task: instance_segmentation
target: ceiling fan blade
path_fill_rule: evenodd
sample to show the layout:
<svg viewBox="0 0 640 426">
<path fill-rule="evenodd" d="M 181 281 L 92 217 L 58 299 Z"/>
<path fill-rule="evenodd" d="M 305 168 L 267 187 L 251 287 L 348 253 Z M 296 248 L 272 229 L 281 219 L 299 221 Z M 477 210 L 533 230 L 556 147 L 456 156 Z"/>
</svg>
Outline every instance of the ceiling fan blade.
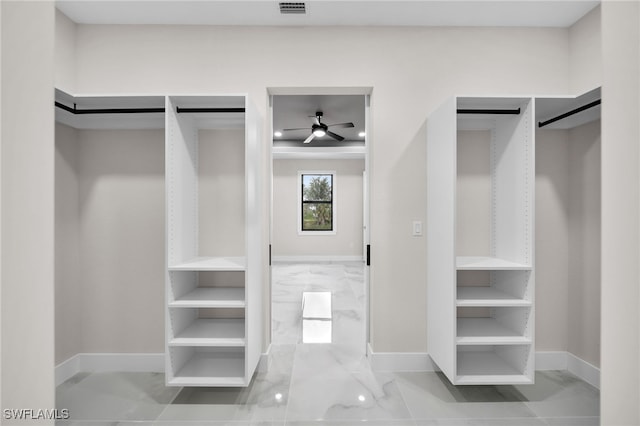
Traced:
<svg viewBox="0 0 640 426">
<path fill-rule="evenodd" d="M 346 123 L 340 123 L 328 125 L 327 127 L 346 128 L 351 128 L 355 127 L 353 123 L 352 122 L 348 122 Z"/>
<path fill-rule="evenodd" d="M 283 129 L 281 130 L 282 132 L 287 131 L 294 131 L 305 130 L 309 130 L 309 127 L 304 127 L 306 128 L 293 128 Z"/>
<path fill-rule="evenodd" d="M 344 139 L 345 138 L 341 136 L 332 132 L 327 130 L 326 133 L 326 134 L 334 139 L 338 140 L 339 141 L 343 141 Z"/>
<path fill-rule="evenodd" d="M 308 144 L 309 143 L 314 139 L 315 136 L 312 132 L 311 134 L 308 138 L 303 141 L 304 144 Z"/>
</svg>

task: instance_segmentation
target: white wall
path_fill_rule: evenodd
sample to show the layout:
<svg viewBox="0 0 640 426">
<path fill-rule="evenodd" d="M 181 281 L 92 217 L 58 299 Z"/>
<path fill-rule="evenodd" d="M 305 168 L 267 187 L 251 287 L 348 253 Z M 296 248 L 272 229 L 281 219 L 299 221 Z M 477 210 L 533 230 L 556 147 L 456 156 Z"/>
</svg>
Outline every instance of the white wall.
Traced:
<svg viewBox="0 0 640 426">
<path fill-rule="evenodd" d="M 221 129 L 219 130 L 200 130 L 199 136 L 198 172 L 199 176 L 198 186 L 199 192 L 198 201 L 199 213 L 199 254 L 203 256 L 245 256 L 245 150 L 244 129 Z"/>
<path fill-rule="evenodd" d="M 568 318 L 568 351 L 595 366 L 600 367 L 601 277 L 601 147 L 601 129 L 600 120 L 569 131 L 569 162 L 568 166 L 569 174 L 568 214 L 569 220 L 569 293 L 567 314 Z"/>
<path fill-rule="evenodd" d="M 491 237 L 490 233 L 491 213 L 491 187 L 490 154 L 491 131 L 459 131 L 457 135 L 458 139 L 457 147 L 456 224 L 456 256 L 490 256 Z"/>
<path fill-rule="evenodd" d="M 272 253 L 273 257 L 284 256 L 288 257 L 305 256 L 312 256 L 340 258 L 362 258 L 363 252 L 363 182 L 364 160 L 275 160 L 273 167 L 273 222 Z M 298 215 L 300 214 L 298 172 L 303 171 L 324 171 L 327 170 L 335 171 L 336 201 L 336 224 L 337 233 L 333 235 L 298 235 Z"/>
<path fill-rule="evenodd" d="M 605 1 L 602 5 L 603 87 L 602 144 L 602 346 L 601 424 L 606 425 L 640 425 L 640 327 L 640 210 L 640 75 L 640 6 L 637 2 Z"/>
<path fill-rule="evenodd" d="M 373 87 L 371 114 L 371 237 L 372 253 L 371 320 L 372 344 L 375 351 L 426 352 L 425 241 L 411 235 L 412 220 L 425 220 L 426 208 L 424 198 L 426 174 L 424 170 L 426 116 L 445 99 L 455 93 L 476 94 L 568 93 L 569 87 L 569 37 L 566 29 L 394 28 L 268 28 L 181 26 L 142 26 L 78 25 L 76 46 L 77 64 L 75 85 L 79 93 L 249 92 L 265 117 L 268 103 L 267 87 Z M 319 55 L 331 57 L 336 63 L 349 64 L 335 72 L 309 66 L 301 73 L 297 55 L 282 55 L 283 51 L 306 51 L 309 45 L 317 46 Z"/>
<path fill-rule="evenodd" d="M 54 125 L 53 103 L 54 45 L 53 41 L 55 12 L 53 2 L 20 2 L 4 1 L 0 3 L 1 15 L 1 130 L 0 139 L 1 155 L 0 202 L 1 208 L 1 269 L 2 295 L 0 307 L 1 371 L 0 386 L 1 408 L 37 408 L 50 409 L 55 407 L 53 366 L 54 362 Z M 53 424 L 49 421 L 22 421 L 3 419 L 2 424 Z"/>
<path fill-rule="evenodd" d="M 56 365 L 82 351 L 82 314 L 84 303 L 82 296 L 83 283 L 81 279 L 80 222 L 79 177 L 79 147 L 76 130 L 61 124 L 55 124 L 55 145 L 56 149 L 55 164 L 55 349 L 55 359 Z"/>
<path fill-rule="evenodd" d="M 164 130 L 75 130 L 58 124 L 56 135 L 57 158 L 56 169 L 56 362 L 60 363 L 76 353 L 89 352 L 157 353 L 164 351 L 164 137 Z"/>
<path fill-rule="evenodd" d="M 586 92 L 602 85 L 602 56 L 601 7 L 599 6 L 589 12 L 569 29 L 569 38 L 570 48 L 569 52 L 570 92 L 576 95 Z"/>
<path fill-rule="evenodd" d="M 165 257 L 164 242 L 164 130 L 83 130 L 78 132 L 80 189 L 81 277 L 83 288 L 83 352 L 164 352 L 164 273 Z"/>
<path fill-rule="evenodd" d="M 75 94 L 76 66 L 76 51 L 75 47 L 76 35 L 76 24 L 61 12 L 56 9 L 55 26 L 55 87 L 68 93 Z"/>
<path fill-rule="evenodd" d="M 536 351 L 566 351 L 568 336 L 567 312 L 569 297 L 568 283 L 569 275 L 569 213 L 568 205 L 570 192 L 568 167 L 569 163 L 568 132 L 561 130 L 537 130 L 536 135 L 536 202 L 535 215 L 536 307 Z"/>
</svg>

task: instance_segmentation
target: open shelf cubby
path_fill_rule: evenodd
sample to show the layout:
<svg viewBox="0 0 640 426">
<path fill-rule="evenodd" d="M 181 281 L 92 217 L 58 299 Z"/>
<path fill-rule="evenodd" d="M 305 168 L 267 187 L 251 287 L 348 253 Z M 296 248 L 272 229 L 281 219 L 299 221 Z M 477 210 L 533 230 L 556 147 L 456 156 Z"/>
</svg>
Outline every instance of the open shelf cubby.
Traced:
<svg viewBox="0 0 640 426">
<path fill-rule="evenodd" d="M 169 352 L 172 369 L 175 373 L 168 380 L 168 385 L 179 386 L 216 386 L 231 387 L 246 386 L 245 379 L 245 352 L 243 348 L 219 348 L 197 347 L 170 347 Z"/>
<path fill-rule="evenodd" d="M 430 115 L 427 125 L 427 229 L 427 281 L 428 351 L 434 361 L 453 384 L 520 384 L 533 382 L 534 315 L 534 195 L 534 144 L 533 99 L 528 97 L 453 97 Z"/>
<path fill-rule="evenodd" d="M 512 384 L 533 384 L 533 354 L 531 345 L 497 345 L 495 346 L 460 346 L 457 350 L 457 372 L 454 384 L 464 385 L 491 384 L 495 385 L 507 383 Z"/>
<path fill-rule="evenodd" d="M 457 270 L 456 277 L 456 307 L 531 307 L 533 303 L 531 281 L 532 273 L 528 270 Z"/>
</svg>

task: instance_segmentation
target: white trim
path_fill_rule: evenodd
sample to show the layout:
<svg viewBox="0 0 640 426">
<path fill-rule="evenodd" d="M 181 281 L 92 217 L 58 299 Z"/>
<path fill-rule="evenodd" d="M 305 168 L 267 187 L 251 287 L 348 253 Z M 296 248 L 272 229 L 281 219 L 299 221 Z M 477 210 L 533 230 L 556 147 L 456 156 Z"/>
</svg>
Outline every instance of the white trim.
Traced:
<svg viewBox="0 0 640 426">
<path fill-rule="evenodd" d="M 600 369 L 572 354 L 565 351 L 543 351 L 535 353 L 536 367 L 536 371 L 559 370 L 565 370 L 576 376 L 587 383 L 599 389 L 600 389 Z M 401 372 L 418 371 L 431 372 L 440 370 L 427 353 L 407 353 L 385 352 L 374 352 L 368 344 L 367 347 L 367 354 L 372 370 L 376 372 L 386 372 L 390 371 Z"/>
<path fill-rule="evenodd" d="M 389 352 L 373 352 L 369 343 L 367 346 L 367 354 L 372 370 L 376 372 L 394 371 L 397 372 L 424 371 L 428 372 L 440 370 L 427 353 L 411 353 Z"/>
<path fill-rule="evenodd" d="M 70 378 L 74 375 L 80 372 L 165 372 L 165 363 L 164 353 L 79 353 L 55 367 L 56 386 L 62 383 Z"/>
<path fill-rule="evenodd" d="M 164 353 L 79 353 L 62 362 L 55 367 L 55 374 L 56 386 L 61 384 L 78 373 L 83 372 L 152 372 L 165 373 L 165 357 Z M 258 364 L 257 371 L 264 372 L 268 371 L 268 360 L 269 348 L 266 353 L 262 354 Z"/>
<path fill-rule="evenodd" d="M 57 365 L 55 368 L 55 382 L 56 386 L 58 386 L 81 371 L 80 368 L 80 354 L 77 354 Z"/>
<path fill-rule="evenodd" d="M 262 353 L 258 362 L 258 364 L 256 368 L 256 372 L 264 373 L 268 372 L 269 368 L 269 356 L 271 349 L 271 344 L 269 344 L 269 345 L 266 352 Z"/>
<path fill-rule="evenodd" d="M 567 352 L 563 351 L 540 351 L 535 353 L 535 362 L 536 370 L 542 371 L 553 370 L 567 370 Z"/>
<path fill-rule="evenodd" d="M 570 353 L 567 353 L 568 359 L 568 371 L 598 389 L 600 389 L 600 379 L 601 373 L 599 368 Z"/>
<path fill-rule="evenodd" d="M 316 160 L 319 159 L 339 160 L 346 159 L 365 159 L 365 146 L 354 146 L 322 148 L 314 147 L 300 147 L 278 146 L 272 146 L 272 158 L 275 160 L 287 160 L 310 159 Z"/>
<path fill-rule="evenodd" d="M 274 263 L 278 262 L 287 263 L 305 263 L 328 262 L 363 262 L 363 257 L 358 255 L 348 256 L 297 256 L 272 256 L 272 262 Z"/>
<path fill-rule="evenodd" d="M 56 387 L 79 372 L 164 372 L 164 353 L 81 353 L 75 355 L 56 366 L 55 371 Z M 440 370 L 426 353 L 373 352 L 371 345 L 367 345 L 367 355 L 373 371 L 378 372 L 392 371 L 401 372 L 420 371 L 431 372 Z M 566 370 L 593 386 L 600 389 L 600 369 L 570 353 L 562 351 L 536 352 L 536 371 L 555 370 Z M 261 355 L 257 371 L 262 372 L 268 371 L 269 354 L 271 345 L 266 352 Z"/>
<path fill-rule="evenodd" d="M 298 199 L 296 208 L 297 222 L 297 230 L 299 236 L 333 236 L 337 235 L 337 174 L 335 170 L 324 170 L 320 171 L 316 170 L 299 170 L 298 173 L 297 187 Z M 332 231 L 306 231 L 302 230 L 302 217 L 301 213 L 302 203 L 302 193 L 301 189 L 302 185 L 302 175 L 331 175 L 332 177 L 331 181 L 332 189 L 332 199 L 331 203 L 332 209 Z"/>
</svg>

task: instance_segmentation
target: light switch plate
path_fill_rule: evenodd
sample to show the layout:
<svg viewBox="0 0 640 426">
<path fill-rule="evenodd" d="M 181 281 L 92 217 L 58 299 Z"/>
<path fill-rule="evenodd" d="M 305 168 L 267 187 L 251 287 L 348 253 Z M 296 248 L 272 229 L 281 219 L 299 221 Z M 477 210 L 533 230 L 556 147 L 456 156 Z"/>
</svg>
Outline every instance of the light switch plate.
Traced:
<svg viewBox="0 0 640 426">
<path fill-rule="evenodd" d="M 413 221 L 413 236 L 422 236 L 422 222 L 420 221 Z"/>
</svg>

